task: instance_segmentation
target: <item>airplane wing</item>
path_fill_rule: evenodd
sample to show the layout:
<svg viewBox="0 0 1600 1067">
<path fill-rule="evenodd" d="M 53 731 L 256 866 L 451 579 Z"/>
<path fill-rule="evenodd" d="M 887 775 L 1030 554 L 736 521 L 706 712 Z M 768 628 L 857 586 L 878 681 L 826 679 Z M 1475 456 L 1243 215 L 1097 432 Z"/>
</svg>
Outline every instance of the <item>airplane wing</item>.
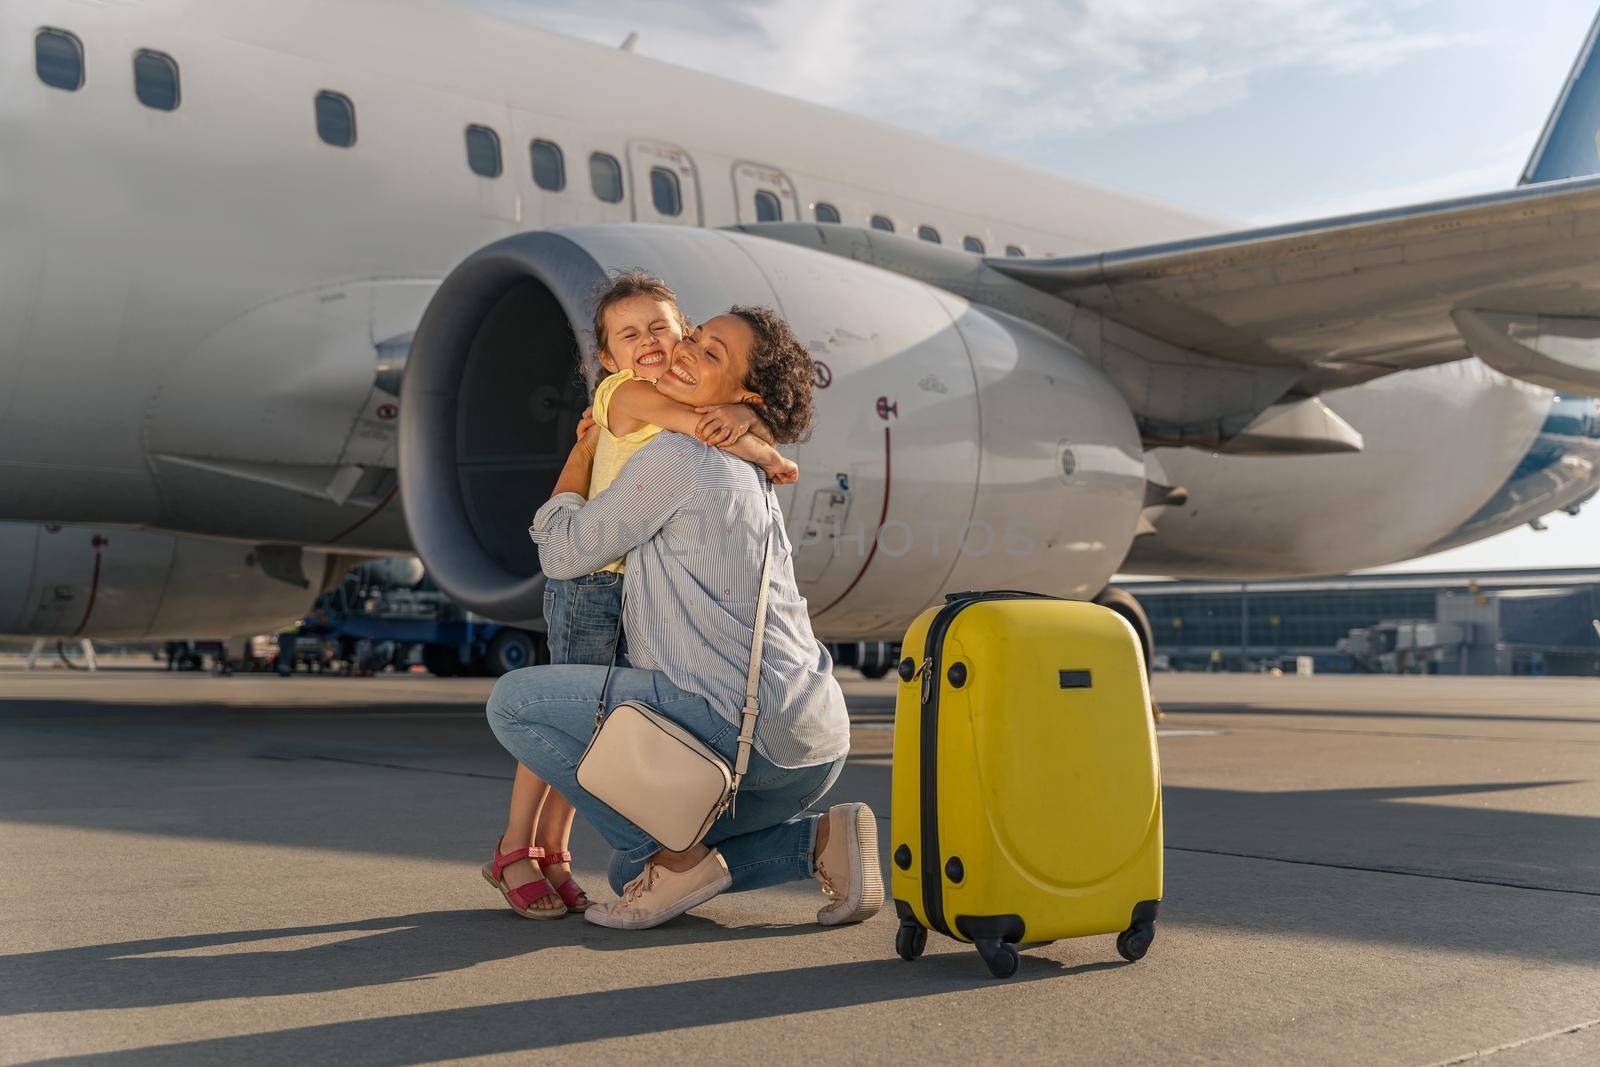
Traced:
<svg viewBox="0 0 1600 1067">
<path fill-rule="evenodd" d="M 1471 353 L 1510 376 L 1564 391 L 1600 395 L 1600 176 L 1525 186 L 1510 191 L 1090 255 L 1039 260 L 989 257 L 987 267 L 1165 342 L 1239 365 L 1305 368 L 1291 395 L 1308 396 L 1402 370 L 1465 358 Z"/>
</svg>

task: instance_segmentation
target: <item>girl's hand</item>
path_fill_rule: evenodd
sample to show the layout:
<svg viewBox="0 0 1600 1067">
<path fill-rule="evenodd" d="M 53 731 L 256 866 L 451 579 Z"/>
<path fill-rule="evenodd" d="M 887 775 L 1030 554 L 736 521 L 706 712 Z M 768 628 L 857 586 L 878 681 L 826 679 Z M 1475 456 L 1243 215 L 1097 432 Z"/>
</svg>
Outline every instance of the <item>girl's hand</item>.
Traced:
<svg viewBox="0 0 1600 1067">
<path fill-rule="evenodd" d="M 759 420 L 759 416 L 749 407 L 743 404 L 731 404 L 696 407 L 694 412 L 703 415 L 695 430 L 696 437 L 704 443 L 716 447 L 727 447 L 740 439 Z"/>
<path fill-rule="evenodd" d="M 770 466 L 763 468 L 774 485 L 791 484 L 797 482 L 799 475 L 799 468 L 793 460 L 780 456 L 778 460 Z"/>
<path fill-rule="evenodd" d="M 577 427 L 576 434 L 577 438 L 581 440 L 587 432 L 598 427 L 593 418 L 593 407 L 585 407 Z"/>
</svg>

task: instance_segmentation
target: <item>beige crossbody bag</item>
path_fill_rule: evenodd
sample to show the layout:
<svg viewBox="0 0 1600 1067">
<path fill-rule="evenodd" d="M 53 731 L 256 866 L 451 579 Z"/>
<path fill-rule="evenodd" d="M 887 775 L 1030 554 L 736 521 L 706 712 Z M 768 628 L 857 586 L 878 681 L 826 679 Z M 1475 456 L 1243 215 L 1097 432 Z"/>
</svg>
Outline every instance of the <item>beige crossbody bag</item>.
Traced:
<svg viewBox="0 0 1600 1067">
<path fill-rule="evenodd" d="M 616 660 L 615 650 L 597 709 L 597 728 L 575 771 L 580 786 L 645 832 L 669 851 L 684 852 L 700 841 L 722 813 L 732 805 L 749 762 L 759 710 L 758 692 L 768 595 L 768 580 L 775 536 L 770 494 L 768 500 L 769 528 L 762 566 L 736 761 L 731 771 L 722 757 L 693 734 L 642 701 L 627 699 L 605 714 L 606 693 Z"/>
</svg>

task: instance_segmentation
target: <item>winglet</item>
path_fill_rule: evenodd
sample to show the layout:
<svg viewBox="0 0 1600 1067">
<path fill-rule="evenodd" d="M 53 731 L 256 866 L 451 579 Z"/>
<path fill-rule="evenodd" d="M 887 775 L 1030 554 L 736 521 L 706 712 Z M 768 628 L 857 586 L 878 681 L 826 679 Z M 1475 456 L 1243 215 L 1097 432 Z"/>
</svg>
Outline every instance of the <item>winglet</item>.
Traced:
<svg viewBox="0 0 1600 1067">
<path fill-rule="evenodd" d="M 1600 173 L 1600 56 L 1595 49 L 1600 31 L 1600 15 L 1596 16 L 1519 181 L 1523 185 Z"/>
</svg>

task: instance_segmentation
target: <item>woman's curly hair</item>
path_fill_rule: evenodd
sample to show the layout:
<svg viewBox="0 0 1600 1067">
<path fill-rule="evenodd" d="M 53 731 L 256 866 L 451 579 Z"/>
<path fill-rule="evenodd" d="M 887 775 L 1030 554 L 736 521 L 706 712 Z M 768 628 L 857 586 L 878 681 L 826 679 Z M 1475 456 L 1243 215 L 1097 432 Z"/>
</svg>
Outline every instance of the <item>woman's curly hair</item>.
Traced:
<svg viewBox="0 0 1600 1067">
<path fill-rule="evenodd" d="M 797 339 L 786 320 L 771 308 L 736 304 L 728 312 L 742 320 L 754 331 L 755 342 L 751 349 L 745 385 L 762 397 L 761 415 L 771 429 L 776 444 L 801 443 L 810 437 L 814 415 L 813 400 L 815 365 L 806 347 Z"/>
</svg>

